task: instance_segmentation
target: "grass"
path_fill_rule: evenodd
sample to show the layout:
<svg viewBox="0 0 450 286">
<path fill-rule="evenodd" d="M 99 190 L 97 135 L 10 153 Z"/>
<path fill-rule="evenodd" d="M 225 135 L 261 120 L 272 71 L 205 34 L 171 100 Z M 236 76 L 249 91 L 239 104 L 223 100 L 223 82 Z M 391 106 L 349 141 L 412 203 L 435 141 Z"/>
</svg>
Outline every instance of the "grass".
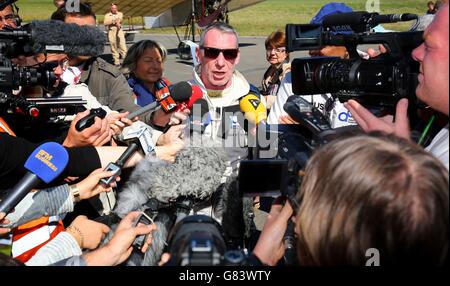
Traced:
<svg viewBox="0 0 450 286">
<path fill-rule="evenodd" d="M 263 2 L 234 12 L 229 14 L 230 22 L 237 30 L 241 36 L 265 36 L 277 29 L 283 29 L 287 23 L 308 23 L 310 20 L 324 4 L 330 2 L 330 0 L 267 0 Z M 344 2 L 355 10 L 366 10 L 366 3 L 380 2 L 379 8 L 383 14 L 402 13 L 415 13 L 419 15 L 425 14 L 427 0 L 348 0 L 336 1 L 339 2 Z M 30 21 L 36 19 L 48 19 L 55 9 L 52 0 L 19 0 L 20 14 L 25 21 Z M 403 22 L 405 23 L 389 24 L 382 25 L 388 29 L 393 29 L 398 31 L 407 30 L 412 23 L 410 22 Z M 174 28 L 159 28 L 146 31 L 149 33 L 174 33 Z M 138 18 L 133 18 L 132 23 L 136 25 L 142 25 L 142 20 L 139 16 Z M 103 15 L 98 15 L 98 22 L 103 23 Z M 184 33 L 184 29 L 180 29 L 179 32 Z"/>
</svg>

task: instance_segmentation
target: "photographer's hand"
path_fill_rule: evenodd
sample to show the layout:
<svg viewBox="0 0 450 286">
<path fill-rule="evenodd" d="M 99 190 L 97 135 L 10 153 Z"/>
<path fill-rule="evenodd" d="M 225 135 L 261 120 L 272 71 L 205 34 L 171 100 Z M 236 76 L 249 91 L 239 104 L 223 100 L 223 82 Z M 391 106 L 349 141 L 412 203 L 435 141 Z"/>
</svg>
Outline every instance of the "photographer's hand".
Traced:
<svg viewBox="0 0 450 286">
<path fill-rule="evenodd" d="M 368 110 L 354 100 L 350 100 L 343 105 L 351 112 L 353 117 L 358 124 L 365 132 L 376 131 L 381 131 L 389 134 L 393 134 L 399 137 L 404 138 L 410 140 L 410 131 L 408 115 L 408 100 L 404 98 L 397 103 L 396 109 L 395 122 L 392 115 L 389 115 L 379 118 L 375 116 Z"/>
<path fill-rule="evenodd" d="M 252 253 L 259 258 L 261 262 L 267 265 L 274 266 L 283 257 L 285 249 L 283 239 L 287 226 L 289 220 L 293 214 L 293 210 L 288 201 L 285 202 L 284 206 L 281 204 L 279 198 L 273 204 L 257 243 Z"/>
<path fill-rule="evenodd" d="M 82 200 L 91 198 L 102 192 L 108 192 L 112 190 L 112 187 L 116 187 L 116 182 L 120 181 L 120 177 L 117 177 L 115 181 L 107 188 L 106 188 L 99 184 L 100 179 L 109 177 L 113 175 L 113 172 L 108 172 L 103 170 L 103 167 L 95 170 L 86 178 L 80 182 L 76 184 L 79 191 L 80 199 Z"/>
<path fill-rule="evenodd" d="M 68 147 L 78 147 L 91 145 L 94 146 L 101 146 L 105 144 L 110 141 L 113 132 L 109 127 L 107 119 L 100 119 L 99 117 L 95 117 L 93 125 L 87 128 L 80 132 L 77 131 L 75 127 L 77 122 L 81 119 L 89 114 L 89 110 L 85 111 L 77 114 L 73 121 L 71 123 L 67 136 L 63 142 L 63 146 Z"/>
<path fill-rule="evenodd" d="M 119 224 L 111 240 L 104 246 L 92 252 L 83 255 L 85 261 L 88 266 L 112 266 L 120 264 L 130 256 L 133 250 L 132 244 L 137 236 L 144 235 L 156 230 L 156 225 L 148 225 L 140 224 L 136 227 L 133 226 L 135 221 L 139 216 L 140 212 L 136 211 L 130 213 L 125 217 L 122 220 Z M 146 251 L 151 243 L 152 237 L 150 234 L 143 248 L 142 247 L 142 252 Z"/>
</svg>

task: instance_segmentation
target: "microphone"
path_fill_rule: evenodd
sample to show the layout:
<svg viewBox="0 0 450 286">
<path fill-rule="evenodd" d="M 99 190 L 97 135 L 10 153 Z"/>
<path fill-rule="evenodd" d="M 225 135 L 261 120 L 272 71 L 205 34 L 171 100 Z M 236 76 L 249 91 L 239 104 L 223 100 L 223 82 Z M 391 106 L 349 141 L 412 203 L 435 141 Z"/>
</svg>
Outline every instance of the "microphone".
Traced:
<svg viewBox="0 0 450 286">
<path fill-rule="evenodd" d="M 408 13 L 404 13 L 402 14 L 392 14 L 378 15 L 374 15 L 373 17 L 373 21 L 378 24 L 381 23 L 394 23 L 398 22 L 409 21 L 418 19 L 418 15 L 416 14 Z"/>
<path fill-rule="evenodd" d="M 250 159 L 258 159 L 259 155 L 258 149 L 259 147 L 258 136 L 259 138 L 259 125 L 262 123 L 264 126 L 266 124 L 267 112 L 265 107 L 257 96 L 253 94 L 249 94 L 244 97 L 240 100 L 240 108 L 244 115 L 245 119 L 252 123 L 256 125 L 255 147 L 249 147 L 249 153 Z"/>
<path fill-rule="evenodd" d="M 203 92 L 199 86 L 197 85 L 192 85 L 192 88 L 191 95 L 188 100 L 186 100 L 182 102 L 177 105 L 176 111 L 182 111 L 182 112 L 193 107 L 194 103 L 203 98 Z"/>
<path fill-rule="evenodd" d="M 194 103 L 191 109 L 191 113 L 189 117 L 190 129 L 191 132 L 196 132 L 202 134 L 203 134 L 207 126 L 211 123 L 212 119 L 209 112 L 209 105 L 207 101 L 205 99 L 201 98 Z"/>
<path fill-rule="evenodd" d="M 47 52 L 64 53 L 73 56 L 98 56 L 104 53 L 104 44 L 106 41 L 106 36 L 97 26 L 70 24 L 61 21 L 51 20 L 45 20 L 43 21 L 34 21 L 30 24 L 32 40 L 34 44 L 32 49 L 37 52 Z"/>
<path fill-rule="evenodd" d="M 171 163 L 151 157 L 147 157 L 140 162 L 133 171 L 119 194 L 116 206 L 114 211 L 119 217 L 123 217 L 131 211 L 144 209 L 149 202 L 156 200 L 162 205 L 172 203 L 175 198 L 186 197 L 188 202 L 193 200 L 200 206 L 212 197 L 223 184 L 223 176 L 227 168 L 228 157 L 220 142 L 216 142 L 207 136 L 191 136 L 192 144 L 183 148 L 178 154 L 175 162 Z M 158 230 L 152 234 L 153 238 L 152 244 L 146 253 L 130 259 L 127 264 L 134 263 L 134 265 L 157 265 L 164 248 L 170 228 L 165 224 L 155 220 Z M 191 210 L 186 209 L 184 214 L 178 210 L 174 212 L 180 218 Z"/>
<path fill-rule="evenodd" d="M 36 148 L 26 161 L 24 166 L 28 171 L 26 175 L 9 191 L 4 199 L 0 201 L 0 212 L 3 212 L 7 214 L 26 196 L 28 192 L 42 182 L 49 183 L 60 175 L 67 165 L 69 159 L 67 151 L 64 147 L 59 144 L 52 142 L 47 142 Z"/>
<path fill-rule="evenodd" d="M 100 184 L 105 187 L 109 187 L 121 173 L 122 168 L 131 156 L 139 149 L 146 155 L 153 151 L 155 147 L 152 141 L 151 134 L 149 126 L 142 122 L 135 122 L 132 126 L 126 127 L 123 131 L 122 137 L 123 141 L 129 144 L 128 148 L 124 152 L 115 163 L 111 162 L 105 169 L 105 171 L 111 171 L 115 173 L 110 177 L 101 179 Z"/>
<path fill-rule="evenodd" d="M 165 112 L 171 112 L 174 108 L 178 107 L 178 103 L 186 101 L 190 99 L 192 95 L 193 91 L 193 87 L 186 81 L 182 81 L 174 85 L 169 86 L 165 86 L 158 90 L 155 95 L 161 106 Z"/>
<path fill-rule="evenodd" d="M 107 40 L 105 35 L 98 27 L 87 25 L 68 24 L 61 21 L 51 20 L 45 20 L 43 21 L 33 21 L 19 29 L 0 31 L 0 39 L 7 41 L 10 45 L 7 49 L 6 54 L 10 57 L 14 57 L 18 55 L 29 55 L 37 53 L 64 53 L 73 56 L 98 56 L 104 53 L 104 42 Z"/>
<path fill-rule="evenodd" d="M 267 118 L 267 112 L 265 107 L 257 96 L 253 94 L 249 94 L 244 97 L 240 100 L 240 108 L 243 113 L 244 113 L 244 117 L 249 121 L 257 125 L 262 122 L 265 123 L 265 122 Z"/>
<path fill-rule="evenodd" d="M 382 23 L 393 23 L 401 21 L 408 21 L 413 20 L 419 17 L 415 14 L 408 13 L 402 14 L 391 14 L 381 15 L 377 13 L 371 13 L 364 11 L 357 11 L 359 12 L 354 12 L 334 14 L 324 17 L 323 22 L 323 26 L 328 27 L 334 26 L 355 25 L 362 25 L 369 24 L 374 27 Z"/>
<path fill-rule="evenodd" d="M 152 111 L 160 105 L 167 113 L 177 107 L 177 102 L 182 102 L 187 100 L 192 96 L 193 89 L 189 83 L 185 82 L 181 82 L 171 86 L 163 86 L 157 91 L 155 95 L 158 100 L 131 113 L 127 117 L 128 119 L 132 119 L 137 116 L 139 116 L 147 112 Z"/>
<path fill-rule="evenodd" d="M 194 104 L 203 98 L 203 92 L 200 87 L 196 85 L 192 85 L 191 90 L 191 95 L 188 100 L 183 101 L 177 105 L 175 110 L 183 112 L 183 111 L 188 110 L 188 109 L 192 111 Z M 169 130 L 172 125 L 170 125 L 167 123 L 163 130 L 163 133 L 165 133 Z M 205 105 L 205 103 L 207 108 L 208 104 L 205 99 L 205 102 L 202 104 Z M 186 86 L 183 87 L 178 90 L 180 90 L 186 88 Z M 187 91 L 186 94 L 188 93 Z"/>
</svg>

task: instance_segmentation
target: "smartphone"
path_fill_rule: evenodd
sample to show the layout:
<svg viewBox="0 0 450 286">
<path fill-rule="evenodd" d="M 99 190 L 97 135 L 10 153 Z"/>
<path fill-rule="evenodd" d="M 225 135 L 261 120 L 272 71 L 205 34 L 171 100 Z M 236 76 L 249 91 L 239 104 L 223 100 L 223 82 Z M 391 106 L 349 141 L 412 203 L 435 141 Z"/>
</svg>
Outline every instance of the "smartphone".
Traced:
<svg viewBox="0 0 450 286">
<path fill-rule="evenodd" d="M 257 196 L 274 197 L 280 196 L 287 185 L 288 181 L 288 160 L 278 159 L 274 159 L 264 160 L 261 159 L 257 160 L 244 160 L 240 162 L 238 184 L 239 191 L 242 196 L 253 197 Z"/>
<path fill-rule="evenodd" d="M 141 212 L 141 213 L 135 222 L 133 226 L 136 227 L 137 227 L 139 223 L 141 223 L 147 225 L 154 224 L 154 223 L 153 219 L 144 212 Z M 137 249 L 141 250 L 144 245 L 145 241 L 147 240 L 148 234 L 144 235 L 140 235 L 136 237 L 132 245 L 135 249 Z"/>
</svg>

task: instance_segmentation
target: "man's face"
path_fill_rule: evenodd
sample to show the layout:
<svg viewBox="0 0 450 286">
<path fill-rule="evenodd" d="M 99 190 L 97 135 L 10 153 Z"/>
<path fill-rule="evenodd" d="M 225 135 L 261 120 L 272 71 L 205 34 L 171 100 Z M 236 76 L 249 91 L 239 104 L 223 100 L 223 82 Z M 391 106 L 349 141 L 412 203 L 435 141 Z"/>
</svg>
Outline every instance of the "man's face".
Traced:
<svg viewBox="0 0 450 286">
<path fill-rule="evenodd" d="M 118 10 L 117 6 L 116 5 L 112 5 L 111 8 L 111 13 L 116 14 Z"/>
<path fill-rule="evenodd" d="M 9 26 L 13 28 L 17 28 L 16 22 L 15 22 L 14 18 L 14 14 L 11 6 L 10 5 L 1 10 L 0 13 L 0 30 L 4 30 L 2 29 L 6 26 Z"/>
<path fill-rule="evenodd" d="M 46 59 L 45 62 L 52 62 L 56 65 L 53 71 L 57 80 L 56 81 L 53 87 L 55 87 L 55 88 L 59 85 L 61 77 L 67 67 L 68 63 L 68 57 L 64 54 L 48 54 Z"/>
<path fill-rule="evenodd" d="M 201 65 L 201 79 L 207 89 L 219 90 L 223 90 L 231 85 L 231 80 L 235 67 L 239 62 L 240 56 L 237 39 L 234 34 L 228 33 L 224 33 L 216 29 L 211 29 L 206 35 L 204 41 L 204 47 L 196 50 L 197 57 Z M 217 49 L 224 50 L 228 51 L 221 52 L 217 54 Z M 218 56 L 214 58 L 215 54 Z"/>
<path fill-rule="evenodd" d="M 439 10 L 433 21 L 424 33 L 424 43 L 414 50 L 412 54 L 413 58 L 420 63 L 420 73 L 418 77 L 419 84 L 416 90 L 417 97 L 434 109 L 449 116 L 449 26 L 449 5 L 445 3 Z"/>
</svg>

